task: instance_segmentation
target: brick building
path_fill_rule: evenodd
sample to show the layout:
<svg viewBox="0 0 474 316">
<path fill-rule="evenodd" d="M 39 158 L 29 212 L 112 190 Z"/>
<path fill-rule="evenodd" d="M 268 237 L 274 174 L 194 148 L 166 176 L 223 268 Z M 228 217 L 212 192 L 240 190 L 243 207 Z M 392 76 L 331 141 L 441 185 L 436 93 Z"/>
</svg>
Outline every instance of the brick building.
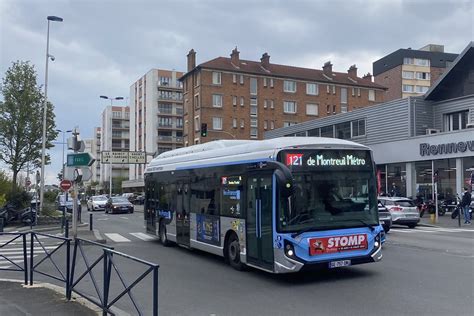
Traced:
<svg viewBox="0 0 474 316">
<path fill-rule="evenodd" d="M 362 78 L 357 76 L 357 69 L 355 65 L 351 66 L 347 73 L 333 72 L 331 63 L 327 61 L 322 70 L 295 67 L 270 63 L 270 57 L 266 52 L 259 61 L 241 60 L 236 47 L 232 52 L 230 58 L 219 57 L 196 66 L 196 53 L 192 49 L 187 56 L 187 72 L 180 79 L 184 84 L 184 130 L 183 134 L 185 146 L 206 142 L 217 139 L 262 139 L 265 131 L 292 125 L 315 118 L 328 116 L 382 102 L 385 88 L 372 82 L 372 76 L 368 74 Z M 207 127 L 207 137 L 201 137 L 201 127 Z"/>
<path fill-rule="evenodd" d="M 388 88 L 384 97 L 384 101 L 388 101 L 406 97 L 423 95 L 438 79 L 455 59 L 458 55 L 444 52 L 444 45 L 439 45 L 429 44 L 417 50 L 410 49 L 399 49 L 378 60 L 373 63 L 374 82 Z"/>
</svg>

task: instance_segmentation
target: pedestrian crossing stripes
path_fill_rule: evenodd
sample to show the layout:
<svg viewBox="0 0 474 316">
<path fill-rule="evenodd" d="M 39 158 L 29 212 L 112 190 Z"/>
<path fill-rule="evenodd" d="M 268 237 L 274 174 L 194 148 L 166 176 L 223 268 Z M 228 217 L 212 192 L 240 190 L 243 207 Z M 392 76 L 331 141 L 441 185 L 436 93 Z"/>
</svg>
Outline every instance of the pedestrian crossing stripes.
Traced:
<svg viewBox="0 0 474 316">
<path fill-rule="evenodd" d="M 133 239 L 132 236 L 143 241 L 152 241 L 157 240 L 159 239 L 155 236 L 140 232 L 135 232 L 131 233 L 122 234 L 116 233 L 104 233 L 105 236 L 109 239 L 114 242 L 132 242 Z"/>
<path fill-rule="evenodd" d="M 419 226 L 413 229 L 403 228 L 393 228 L 389 231 L 391 232 L 407 234 L 425 233 L 429 234 L 434 233 L 438 233 L 447 232 L 452 233 L 469 232 L 473 232 L 474 234 L 474 229 L 453 228 L 430 227 L 423 227 Z"/>
</svg>

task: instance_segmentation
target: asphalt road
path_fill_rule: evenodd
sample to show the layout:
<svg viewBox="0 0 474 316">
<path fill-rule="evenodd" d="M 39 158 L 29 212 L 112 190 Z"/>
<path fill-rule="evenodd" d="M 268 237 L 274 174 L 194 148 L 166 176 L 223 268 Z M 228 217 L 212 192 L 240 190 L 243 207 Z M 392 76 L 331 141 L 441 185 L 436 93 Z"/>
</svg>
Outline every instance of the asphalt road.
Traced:
<svg viewBox="0 0 474 316">
<path fill-rule="evenodd" d="M 465 229 L 443 229 L 420 227 L 409 229 L 401 227 L 395 228 L 388 234 L 388 239 L 384 246 L 384 258 L 382 262 L 327 271 L 286 275 L 274 275 L 252 269 L 243 272 L 235 271 L 223 262 L 222 258 L 194 250 L 190 250 L 179 247 L 164 247 L 151 237 L 144 234 L 143 213 L 116 215 L 95 214 L 95 227 L 108 238 L 107 245 L 113 246 L 116 250 L 160 264 L 159 285 L 159 310 L 161 315 L 398 315 L 474 315 L 474 231 Z M 134 296 L 145 308 L 148 315 L 151 310 L 151 281 L 148 277 L 134 291 Z M 144 268 L 130 261 L 117 262 L 120 272 L 131 282 Z M 126 296 L 117 306 L 125 310 L 130 310 L 130 302 Z M 122 285 L 116 276 L 112 288 L 113 292 L 119 293 Z M 84 291 L 93 293 L 92 282 L 83 283 Z M 99 250 L 91 248 L 89 252 L 99 254 Z"/>
</svg>

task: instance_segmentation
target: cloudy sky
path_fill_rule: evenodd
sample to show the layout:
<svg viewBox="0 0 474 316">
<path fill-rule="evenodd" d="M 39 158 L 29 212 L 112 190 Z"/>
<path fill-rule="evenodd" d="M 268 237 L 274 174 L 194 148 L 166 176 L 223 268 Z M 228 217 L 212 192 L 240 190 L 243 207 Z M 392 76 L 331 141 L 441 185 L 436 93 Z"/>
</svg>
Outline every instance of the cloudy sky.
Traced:
<svg viewBox="0 0 474 316">
<path fill-rule="evenodd" d="M 65 129 L 79 126 L 83 138 L 92 137 L 93 127 L 100 125 L 100 115 L 109 100 L 99 99 L 99 95 L 128 97 L 130 85 L 151 68 L 185 70 L 187 53 L 192 47 L 196 50 L 198 63 L 220 56 L 227 56 L 236 45 L 243 59 L 259 60 L 262 53 L 269 52 L 272 62 L 319 69 L 325 61 L 332 60 L 334 71 L 345 71 L 353 64 L 357 64 L 360 74 L 372 72 L 372 62 L 399 48 L 419 48 L 429 43 L 444 44 L 446 52 L 459 53 L 474 37 L 474 0 L 443 1 L 439 0 L 415 1 L 384 0 L 270 1 L 250 1 L 105 0 L 0 0 L 0 76 L 3 77 L 6 70 L 14 60 L 29 60 L 36 65 L 40 84 L 44 83 L 47 15 L 56 15 L 64 18 L 64 22 L 51 24 L 50 52 L 57 59 L 49 66 L 49 99 L 54 104 L 58 128 Z M 46 168 L 47 183 L 54 183 L 61 164 L 62 147 L 58 145 L 51 152 L 53 163 Z M 116 105 L 126 105 L 126 101 L 117 101 Z"/>
</svg>

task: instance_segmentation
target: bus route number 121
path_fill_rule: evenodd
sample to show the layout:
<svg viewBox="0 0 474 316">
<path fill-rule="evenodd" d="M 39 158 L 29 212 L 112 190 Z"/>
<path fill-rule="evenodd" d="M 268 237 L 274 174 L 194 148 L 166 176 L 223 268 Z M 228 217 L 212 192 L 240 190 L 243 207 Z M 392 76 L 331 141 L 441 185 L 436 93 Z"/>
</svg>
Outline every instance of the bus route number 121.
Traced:
<svg viewBox="0 0 474 316">
<path fill-rule="evenodd" d="M 295 154 L 287 154 L 286 159 L 286 165 L 289 166 L 303 166 L 302 159 L 303 154 L 299 154 L 297 153 Z"/>
</svg>

